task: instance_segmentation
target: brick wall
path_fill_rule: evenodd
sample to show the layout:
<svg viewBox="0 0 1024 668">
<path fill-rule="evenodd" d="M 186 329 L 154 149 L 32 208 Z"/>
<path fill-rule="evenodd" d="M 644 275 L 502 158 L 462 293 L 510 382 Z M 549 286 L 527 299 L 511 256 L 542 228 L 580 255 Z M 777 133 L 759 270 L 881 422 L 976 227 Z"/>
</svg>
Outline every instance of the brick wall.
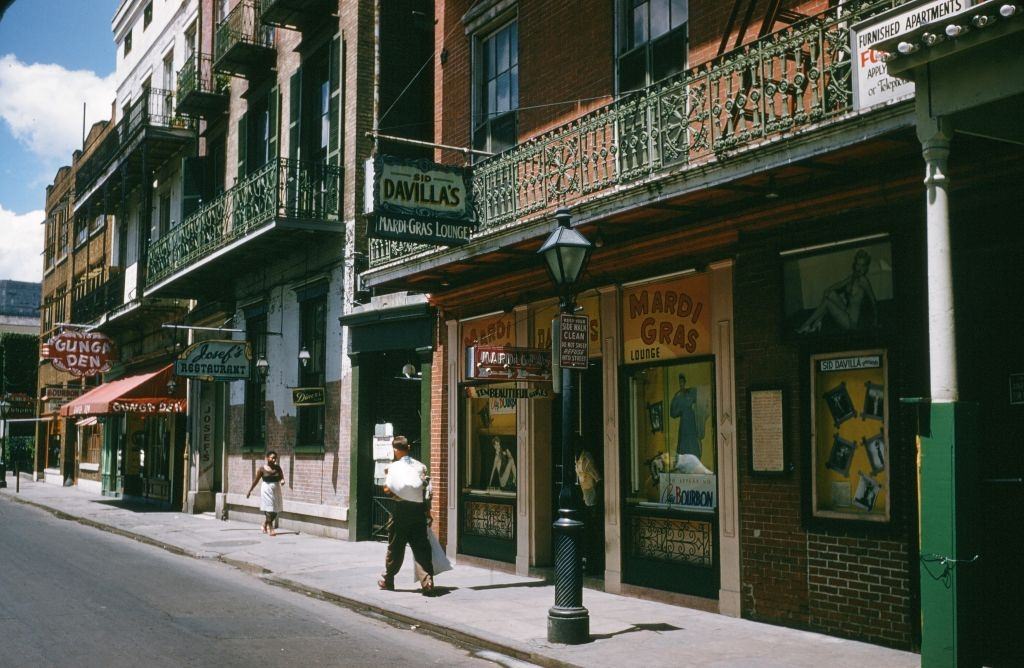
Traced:
<svg viewBox="0 0 1024 668">
<path fill-rule="evenodd" d="M 741 406 L 737 421 L 740 502 L 742 607 L 744 617 L 902 648 L 913 648 L 917 641 L 916 498 L 914 424 L 911 416 L 900 408 L 897 397 L 919 395 L 927 386 L 927 338 L 923 297 L 925 290 L 919 212 L 905 211 L 900 214 L 877 212 L 849 218 L 797 224 L 772 235 L 744 235 L 737 255 L 735 293 L 736 341 L 736 394 Z M 854 527 L 841 523 L 823 524 L 810 518 L 808 355 L 820 352 L 862 349 L 881 346 L 888 350 L 891 488 L 892 519 L 889 527 Z M 895 298 L 902 317 L 892 330 L 869 340 L 838 340 L 799 345 L 782 332 L 782 269 L 779 251 L 880 231 L 892 232 Z M 752 477 L 746 464 L 749 459 L 748 389 L 753 385 L 780 385 L 786 393 L 785 420 L 788 453 L 797 470 L 779 478 Z"/>
<path fill-rule="evenodd" d="M 432 356 L 430 399 L 431 403 L 430 417 L 431 421 L 430 431 L 431 473 L 433 480 L 434 496 L 432 502 L 432 513 L 435 519 L 434 529 L 443 545 L 447 545 L 447 512 L 449 495 L 448 482 L 449 469 L 448 454 L 448 401 L 447 388 L 449 380 L 447 371 L 445 337 L 445 325 L 442 317 L 438 317 L 436 321 L 435 344 Z"/>
</svg>

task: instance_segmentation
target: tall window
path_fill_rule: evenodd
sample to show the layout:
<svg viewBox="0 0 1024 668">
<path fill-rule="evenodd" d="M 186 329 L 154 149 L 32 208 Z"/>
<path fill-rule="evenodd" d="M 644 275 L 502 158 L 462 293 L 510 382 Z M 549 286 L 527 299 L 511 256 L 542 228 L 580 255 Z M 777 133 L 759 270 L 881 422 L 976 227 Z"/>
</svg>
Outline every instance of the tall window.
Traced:
<svg viewBox="0 0 1024 668">
<path fill-rule="evenodd" d="M 158 229 L 159 237 L 163 237 L 171 229 L 171 197 L 169 192 L 160 196 L 159 201 L 159 208 Z"/>
<path fill-rule="evenodd" d="M 247 113 L 248 123 L 248 145 L 246 159 L 246 173 L 253 173 L 270 161 L 272 157 L 271 152 L 271 137 L 272 133 L 270 107 L 271 102 L 269 93 L 253 101 Z"/>
<path fill-rule="evenodd" d="M 144 9 L 143 18 L 143 29 L 149 26 L 152 21 L 153 15 L 153 3 L 149 2 Z"/>
<path fill-rule="evenodd" d="M 197 21 L 193 21 L 187 29 L 186 29 L 184 37 L 184 55 L 187 62 L 195 53 L 197 49 Z"/>
<path fill-rule="evenodd" d="M 244 414 L 245 424 L 244 445 L 245 449 L 262 450 L 266 447 L 266 382 L 255 369 L 255 362 L 266 355 L 267 321 L 265 313 L 247 318 L 246 323 L 247 340 L 252 344 L 253 368 L 249 379 L 246 383 L 246 388 Z"/>
<path fill-rule="evenodd" d="M 317 296 L 300 301 L 300 351 L 304 349 L 309 353 L 309 360 L 304 364 L 300 361 L 298 367 L 299 387 L 325 389 L 326 306 L 326 294 L 322 293 Z M 298 429 L 296 447 L 324 448 L 324 426 L 325 406 L 301 406 L 297 408 Z"/>
<path fill-rule="evenodd" d="M 624 92 L 643 88 L 655 82 L 683 71 L 687 62 L 687 38 L 688 0 L 623 0 L 623 48 L 619 58 L 619 91 Z"/>
<path fill-rule="evenodd" d="M 128 56 L 132 49 L 132 33 L 130 28 L 125 36 L 123 44 L 124 52 L 124 57 Z"/>
<path fill-rule="evenodd" d="M 474 147 L 478 149 L 498 153 L 514 146 L 517 140 L 516 117 L 519 101 L 518 31 L 517 23 L 513 21 L 491 34 L 480 42 L 479 62 L 481 66 L 476 76 L 476 83 L 474 131 Z"/>
</svg>

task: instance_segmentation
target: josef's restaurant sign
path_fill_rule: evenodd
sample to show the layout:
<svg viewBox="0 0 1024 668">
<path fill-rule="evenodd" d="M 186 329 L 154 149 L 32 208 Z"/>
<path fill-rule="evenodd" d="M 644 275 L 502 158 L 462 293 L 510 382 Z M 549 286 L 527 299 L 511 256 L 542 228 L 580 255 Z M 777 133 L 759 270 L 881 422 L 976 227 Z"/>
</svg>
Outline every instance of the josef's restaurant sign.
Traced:
<svg viewBox="0 0 1024 668">
<path fill-rule="evenodd" d="M 96 332 L 64 331 L 51 338 L 42 348 L 42 357 L 49 360 L 54 368 L 77 377 L 89 377 L 111 370 L 113 343 L 106 335 Z"/>
<path fill-rule="evenodd" d="M 710 321 L 710 282 L 708 276 L 704 274 L 633 286 L 624 289 L 622 294 L 624 357 L 625 364 L 634 364 L 711 354 Z"/>
<path fill-rule="evenodd" d="M 175 362 L 175 374 L 182 377 L 213 381 L 249 380 L 252 355 L 250 344 L 245 341 L 221 340 L 209 340 L 195 343 L 188 347 Z"/>
</svg>

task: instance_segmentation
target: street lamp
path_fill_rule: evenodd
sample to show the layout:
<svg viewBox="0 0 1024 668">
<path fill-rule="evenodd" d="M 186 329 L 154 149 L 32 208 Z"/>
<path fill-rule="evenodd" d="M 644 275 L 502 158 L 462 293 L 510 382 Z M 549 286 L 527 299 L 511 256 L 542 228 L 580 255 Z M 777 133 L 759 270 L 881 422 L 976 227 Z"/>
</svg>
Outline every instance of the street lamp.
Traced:
<svg viewBox="0 0 1024 668">
<path fill-rule="evenodd" d="M 255 363 L 255 367 L 260 381 L 265 382 L 269 372 L 269 363 L 265 356 L 261 354 Z"/>
<path fill-rule="evenodd" d="M 589 640 L 589 612 L 582 604 L 582 543 L 584 524 L 577 518 L 578 510 L 575 489 L 575 471 L 572 445 L 574 398 L 574 369 L 561 368 L 561 429 L 562 477 L 558 500 L 559 504 L 558 517 L 553 524 L 555 547 L 555 605 L 548 611 L 548 642 L 579 644 Z M 574 286 L 589 258 L 593 246 L 584 236 L 571 227 L 571 217 L 568 208 L 559 208 L 555 214 L 558 225 L 538 251 L 544 257 L 549 274 L 560 293 L 560 312 L 572 315 L 575 309 Z"/>
</svg>

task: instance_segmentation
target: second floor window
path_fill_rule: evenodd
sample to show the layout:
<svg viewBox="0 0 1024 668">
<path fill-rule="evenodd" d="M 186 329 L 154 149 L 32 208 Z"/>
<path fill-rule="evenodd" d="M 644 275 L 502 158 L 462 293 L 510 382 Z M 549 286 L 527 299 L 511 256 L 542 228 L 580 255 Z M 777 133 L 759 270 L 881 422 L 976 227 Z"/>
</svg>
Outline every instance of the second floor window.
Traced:
<svg viewBox="0 0 1024 668">
<path fill-rule="evenodd" d="M 513 21 L 481 40 L 478 62 L 480 66 L 475 78 L 475 113 L 473 133 L 474 148 L 499 153 L 515 145 L 517 141 L 517 126 L 516 111 L 519 105 L 519 89 L 518 36 L 517 23 Z"/>
<path fill-rule="evenodd" d="M 149 26 L 152 21 L 153 15 L 153 6 L 152 2 L 149 2 L 144 9 L 143 18 L 143 29 Z"/>
<path fill-rule="evenodd" d="M 623 93 L 643 88 L 665 78 L 684 71 L 687 64 L 687 38 L 688 0 L 624 0 L 622 15 L 622 51 L 619 57 L 619 91 Z"/>
<path fill-rule="evenodd" d="M 251 342 L 253 357 L 253 368 L 246 386 L 244 413 L 245 426 L 244 445 L 245 449 L 263 450 L 266 444 L 266 382 L 255 369 L 255 362 L 266 355 L 267 327 L 266 312 L 246 319 L 246 339 Z"/>
</svg>

